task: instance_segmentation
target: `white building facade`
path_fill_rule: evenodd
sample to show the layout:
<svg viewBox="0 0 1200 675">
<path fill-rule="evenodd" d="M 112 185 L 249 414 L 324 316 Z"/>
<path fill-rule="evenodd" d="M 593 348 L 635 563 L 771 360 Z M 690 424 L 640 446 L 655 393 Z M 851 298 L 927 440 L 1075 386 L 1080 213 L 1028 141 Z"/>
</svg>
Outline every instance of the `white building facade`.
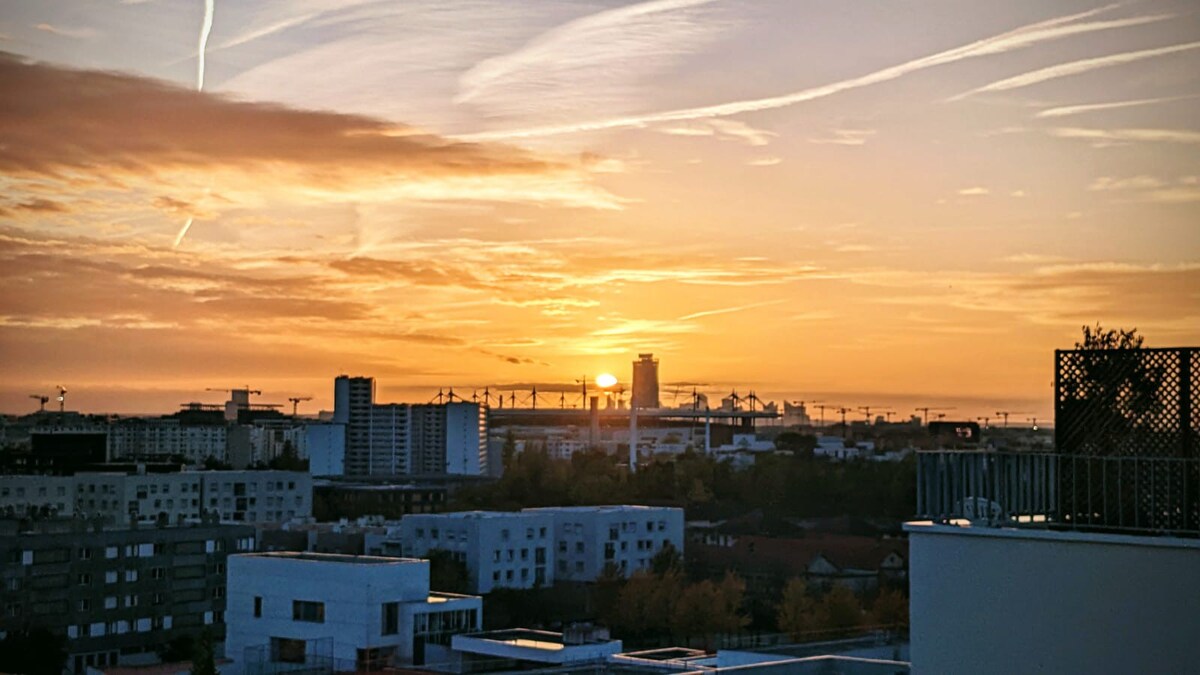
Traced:
<svg viewBox="0 0 1200 675">
<path fill-rule="evenodd" d="M 682 555 L 684 551 L 684 512 L 680 508 L 630 505 L 604 506 L 554 507 L 526 509 L 522 513 L 548 514 L 554 517 L 554 575 L 557 580 L 590 582 L 598 578 L 607 566 L 611 565 L 624 576 L 649 568 L 653 557 L 669 543 Z"/>
<path fill-rule="evenodd" d="M 482 601 L 480 597 L 429 593 L 429 562 L 421 560 L 311 553 L 264 553 L 232 556 L 228 559 L 228 590 L 225 616 L 228 629 L 224 655 L 234 663 L 224 673 L 261 673 L 308 667 L 341 671 L 376 669 L 383 667 L 442 663 L 451 660 L 449 645 L 453 635 L 477 631 L 482 625 Z"/>
<path fill-rule="evenodd" d="M 445 550 L 466 565 L 470 579 L 472 593 L 488 593 L 497 588 L 527 589 L 552 585 L 555 579 L 554 552 L 554 517 L 550 514 L 526 512 L 472 512 L 406 515 L 401 519 L 400 534 L 404 555 L 424 556 L 433 550 Z"/>
</svg>

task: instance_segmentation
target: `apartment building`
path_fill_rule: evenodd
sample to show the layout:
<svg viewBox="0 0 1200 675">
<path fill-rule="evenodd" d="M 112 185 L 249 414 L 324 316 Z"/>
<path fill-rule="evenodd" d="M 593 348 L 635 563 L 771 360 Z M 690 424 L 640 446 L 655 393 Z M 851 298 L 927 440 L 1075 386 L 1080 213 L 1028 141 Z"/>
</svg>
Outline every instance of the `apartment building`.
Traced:
<svg viewBox="0 0 1200 675">
<path fill-rule="evenodd" d="M 547 514 L 554 517 L 554 544 L 555 578 L 560 581 L 593 581 L 611 564 L 625 577 L 638 570 L 649 569 L 653 557 L 669 543 L 682 554 L 684 550 L 684 513 L 680 508 L 630 505 L 580 506 L 525 509 L 523 513 Z"/>
<path fill-rule="evenodd" d="M 129 474 L 112 472 L 78 473 L 70 476 L 0 475 L 0 513 L 15 517 L 31 515 L 105 518 L 118 525 L 199 522 L 204 512 L 214 513 L 223 522 L 273 522 L 312 515 L 312 479 L 308 473 L 281 471 L 185 471 L 166 473 Z"/>
<path fill-rule="evenodd" d="M 403 554 L 414 557 L 426 556 L 431 550 L 445 550 L 466 565 L 473 593 L 488 593 L 497 588 L 527 589 L 554 584 L 554 517 L 549 514 L 522 512 L 494 512 L 472 511 L 441 514 L 406 515 L 400 522 L 400 537 Z"/>
<path fill-rule="evenodd" d="M 219 643 L 225 636 L 226 557 L 233 552 L 254 550 L 253 527 L 210 523 L 176 527 L 114 528 L 97 520 L 55 520 L 26 523 L 6 519 L 0 522 L 0 602 L 4 610 L 0 618 L 0 631 L 42 627 L 66 638 L 65 673 L 82 674 L 89 668 L 155 663 L 158 651 L 178 636 L 196 636 L 208 626 Z"/>
</svg>

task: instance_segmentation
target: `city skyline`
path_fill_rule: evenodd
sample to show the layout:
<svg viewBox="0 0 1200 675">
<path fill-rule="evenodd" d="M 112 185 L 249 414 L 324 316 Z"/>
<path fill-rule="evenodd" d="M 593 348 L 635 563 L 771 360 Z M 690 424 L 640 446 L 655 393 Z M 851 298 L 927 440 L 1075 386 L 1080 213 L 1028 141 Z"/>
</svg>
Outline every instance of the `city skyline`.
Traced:
<svg viewBox="0 0 1200 675">
<path fill-rule="evenodd" d="M 422 402 L 438 390 L 520 382 L 570 382 L 610 371 L 626 382 L 638 351 L 662 357 L 663 403 L 671 406 L 672 382 L 705 383 L 710 394 L 753 389 L 765 399 L 820 399 L 840 405 L 954 406 L 970 419 L 1004 408 L 1050 419 L 1055 348 L 1072 348 L 1084 323 L 1138 329 L 1152 347 L 1194 344 L 1200 337 L 1200 117 L 1200 16 L 1190 2 L 1095 3 L 739 3 L 717 0 L 517 4 L 476 2 L 263 2 L 247 6 L 215 0 L 201 91 L 197 91 L 198 41 L 204 22 L 204 2 L 125 2 L 104 7 L 56 1 L 18 4 L 0 16 L 0 181 L 0 353 L 6 366 L 0 408 L 10 414 L 36 409 L 29 396 L 68 386 L 70 408 L 91 412 L 168 413 L 212 387 L 252 385 L 271 402 L 312 395 L 309 411 L 332 408 L 332 378 L 341 373 L 377 377 L 382 399 Z"/>
</svg>

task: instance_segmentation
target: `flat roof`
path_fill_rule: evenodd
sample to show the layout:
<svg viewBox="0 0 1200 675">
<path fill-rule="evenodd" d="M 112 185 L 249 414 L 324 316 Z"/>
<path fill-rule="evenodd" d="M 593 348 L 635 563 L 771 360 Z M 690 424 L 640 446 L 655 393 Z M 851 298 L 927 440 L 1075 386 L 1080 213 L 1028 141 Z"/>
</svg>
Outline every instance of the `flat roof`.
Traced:
<svg viewBox="0 0 1200 675">
<path fill-rule="evenodd" d="M 956 520 L 954 524 L 945 524 L 926 520 L 904 522 L 903 529 L 910 534 L 925 534 L 955 536 L 968 536 L 1084 543 L 1153 547 L 1200 549 L 1200 539 L 1194 538 L 1149 534 L 1128 534 L 1052 528 L 1028 527 L 997 527 L 982 525 L 976 526 L 965 520 Z"/>
<path fill-rule="evenodd" d="M 447 512 L 443 513 L 411 514 L 407 514 L 405 518 L 412 516 L 420 518 L 420 517 L 440 519 L 457 519 L 461 520 L 470 519 L 487 519 L 517 517 L 528 517 L 545 514 L 532 513 L 533 509 L 521 511 L 486 511 L 482 510 Z"/>
<path fill-rule="evenodd" d="M 420 559 L 377 556 L 306 552 L 277 551 L 239 554 L 233 557 L 280 559 L 329 563 L 371 565 L 404 564 L 428 562 Z"/>
</svg>

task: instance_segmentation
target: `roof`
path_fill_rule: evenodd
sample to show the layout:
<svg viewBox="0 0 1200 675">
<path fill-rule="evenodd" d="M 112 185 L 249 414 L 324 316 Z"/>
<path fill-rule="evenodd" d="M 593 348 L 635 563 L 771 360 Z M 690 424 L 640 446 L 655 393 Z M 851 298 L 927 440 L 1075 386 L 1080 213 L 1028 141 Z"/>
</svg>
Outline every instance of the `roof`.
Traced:
<svg viewBox="0 0 1200 675">
<path fill-rule="evenodd" d="M 775 538 L 759 536 L 739 536 L 732 546 L 716 546 L 697 543 L 688 543 L 688 557 L 739 569 L 779 568 L 799 573 L 804 571 L 818 555 L 840 570 L 878 570 L 883 562 L 893 552 L 907 562 L 908 542 L 903 539 L 878 539 L 870 537 L 850 535 L 813 535 L 801 538 Z"/>
<path fill-rule="evenodd" d="M 407 564 L 426 561 L 409 558 L 402 558 L 375 556 L 325 553 L 279 551 L 277 552 L 267 552 L 240 554 L 230 557 L 239 558 L 268 558 L 327 563 L 370 565 Z"/>
</svg>

